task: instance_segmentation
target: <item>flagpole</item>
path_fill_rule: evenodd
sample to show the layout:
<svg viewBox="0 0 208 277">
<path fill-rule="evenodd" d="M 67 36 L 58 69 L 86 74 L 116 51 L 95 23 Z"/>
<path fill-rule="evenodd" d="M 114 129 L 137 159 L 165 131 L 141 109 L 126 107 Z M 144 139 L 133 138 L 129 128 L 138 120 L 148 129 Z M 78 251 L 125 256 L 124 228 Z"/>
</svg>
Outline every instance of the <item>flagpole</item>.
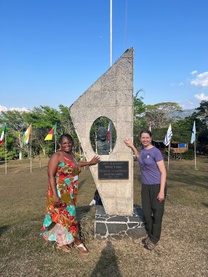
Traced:
<svg viewBox="0 0 208 277">
<path fill-rule="evenodd" d="M 108 136 L 109 134 L 108 140 L 109 138 L 110 152 L 111 154 L 112 150 L 112 121 L 109 121 L 108 132 L 109 132 Z"/>
<path fill-rule="evenodd" d="M 110 0 L 110 66 L 112 66 L 112 0 Z"/>
<path fill-rule="evenodd" d="M 30 157 L 30 173 L 32 173 L 32 127 L 31 129 L 31 134 L 29 138 L 30 142 L 30 155 L 29 153 Z"/>
<path fill-rule="evenodd" d="M 164 140 L 164 143 L 167 147 L 168 145 L 168 169 L 169 171 L 169 166 L 170 154 L 171 142 L 171 138 L 173 134 L 172 131 L 171 125 L 170 123 Z"/>
<path fill-rule="evenodd" d="M 6 137 L 7 137 L 5 132 L 5 145 L 4 146 L 5 150 L 4 148 L 5 152 L 5 174 L 7 174 L 7 141 Z"/>
<path fill-rule="evenodd" d="M 55 154 L 56 152 L 56 146 L 57 142 L 56 133 L 55 135 Z"/>
<path fill-rule="evenodd" d="M 197 169 L 196 166 L 196 139 L 194 142 L 194 150 L 195 164 L 195 171 Z"/>
<path fill-rule="evenodd" d="M 168 146 L 168 165 L 167 169 L 169 170 L 169 165 L 170 155 L 170 151 L 171 141 Z"/>
<path fill-rule="evenodd" d="M 189 142 L 194 143 L 194 150 L 195 164 L 195 171 L 197 169 L 196 166 L 196 125 L 194 120 L 192 131 L 191 140 L 191 141 Z"/>
</svg>

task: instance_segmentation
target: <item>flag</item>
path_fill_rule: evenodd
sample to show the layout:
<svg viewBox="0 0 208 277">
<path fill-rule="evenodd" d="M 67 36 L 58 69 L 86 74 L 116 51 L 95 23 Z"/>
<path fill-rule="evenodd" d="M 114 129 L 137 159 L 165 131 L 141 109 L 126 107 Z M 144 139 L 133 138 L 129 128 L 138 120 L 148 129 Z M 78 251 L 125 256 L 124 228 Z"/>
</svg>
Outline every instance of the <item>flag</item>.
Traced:
<svg viewBox="0 0 208 277">
<path fill-rule="evenodd" d="M 194 142 L 196 139 L 196 129 L 195 122 L 194 120 L 192 131 L 191 139 L 191 143 L 195 143 Z"/>
<path fill-rule="evenodd" d="M 56 123 L 47 135 L 44 140 L 46 141 L 47 140 L 52 140 L 54 134 L 55 136 L 56 134 Z"/>
<path fill-rule="evenodd" d="M 23 144 L 26 145 L 28 144 L 30 135 L 31 133 L 32 125 L 30 124 L 26 131 L 23 135 L 22 140 L 23 140 Z"/>
<path fill-rule="evenodd" d="M 171 124 L 169 124 L 169 125 L 166 136 L 165 135 L 164 143 L 167 147 L 170 143 L 172 135 L 173 135 L 172 132 Z"/>
<path fill-rule="evenodd" d="M 107 137 L 109 144 L 112 137 L 112 121 L 109 121 L 108 128 Z"/>
<path fill-rule="evenodd" d="M 112 121 L 109 121 L 108 128 L 107 136 L 108 142 L 110 146 L 110 153 L 112 150 Z"/>
<path fill-rule="evenodd" d="M 2 145 L 4 143 L 6 131 L 6 125 L 4 125 L 1 135 L 0 140 L 0 145 Z"/>
</svg>

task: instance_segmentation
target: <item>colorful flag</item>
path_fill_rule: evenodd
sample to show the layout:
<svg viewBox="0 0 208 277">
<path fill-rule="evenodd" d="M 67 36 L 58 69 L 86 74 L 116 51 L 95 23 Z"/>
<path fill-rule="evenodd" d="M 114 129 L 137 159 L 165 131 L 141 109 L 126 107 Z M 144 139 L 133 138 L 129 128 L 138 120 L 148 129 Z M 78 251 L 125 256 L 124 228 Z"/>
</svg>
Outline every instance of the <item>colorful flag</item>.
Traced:
<svg viewBox="0 0 208 277">
<path fill-rule="evenodd" d="M 47 140 L 52 140 L 54 134 L 55 136 L 57 134 L 56 129 L 56 123 L 47 135 L 44 140 L 46 141 Z"/>
<path fill-rule="evenodd" d="M 164 140 L 164 144 L 167 146 L 170 144 L 171 138 L 173 134 L 172 131 L 171 125 L 170 123 L 167 131 L 167 133 Z"/>
<path fill-rule="evenodd" d="M 4 125 L 3 130 L 1 134 L 0 141 L 0 145 L 2 145 L 4 143 L 6 131 L 6 125 Z"/>
<path fill-rule="evenodd" d="M 192 131 L 191 140 L 191 144 L 195 142 L 194 141 L 196 140 L 196 129 L 195 122 L 194 120 Z"/>
<path fill-rule="evenodd" d="M 28 144 L 30 135 L 31 133 L 32 125 L 30 124 L 26 131 L 23 135 L 22 141 L 23 139 L 23 144 L 26 145 Z"/>
</svg>

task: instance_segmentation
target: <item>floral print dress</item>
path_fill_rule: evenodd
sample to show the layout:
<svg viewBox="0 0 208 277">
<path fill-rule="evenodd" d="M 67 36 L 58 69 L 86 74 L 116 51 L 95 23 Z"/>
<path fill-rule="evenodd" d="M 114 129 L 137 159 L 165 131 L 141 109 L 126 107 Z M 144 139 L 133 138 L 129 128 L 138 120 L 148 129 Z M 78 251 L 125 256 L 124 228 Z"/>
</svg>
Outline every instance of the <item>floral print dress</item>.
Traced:
<svg viewBox="0 0 208 277">
<path fill-rule="evenodd" d="M 53 197 L 53 193 L 50 185 L 48 185 L 47 192 L 47 197 L 46 212 L 43 224 L 41 231 L 41 234 L 46 241 L 52 241 L 56 242 L 60 245 L 70 244 L 74 242 L 74 238 L 79 238 L 78 224 L 76 216 L 76 208 L 78 189 L 78 175 L 81 171 L 76 161 L 73 162 L 64 157 L 64 162 L 59 163 L 55 177 L 56 181 L 56 187 L 58 195 L 62 202 L 59 208 L 54 208 Z"/>
</svg>

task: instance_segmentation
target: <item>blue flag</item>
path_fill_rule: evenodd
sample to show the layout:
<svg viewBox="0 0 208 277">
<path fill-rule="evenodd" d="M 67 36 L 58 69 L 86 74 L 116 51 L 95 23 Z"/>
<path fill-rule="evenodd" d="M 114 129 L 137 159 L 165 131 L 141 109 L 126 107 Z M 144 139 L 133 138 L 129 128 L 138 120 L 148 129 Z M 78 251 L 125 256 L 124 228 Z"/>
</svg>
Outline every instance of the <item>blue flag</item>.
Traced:
<svg viewBox="0 0 208 277">
<path fill-rule="evenodd" d="M 195 143 L 194 142 L 196 139 L 196 129 L 195 122 L 194 120 L 192 131 L 191 139 L 191 143 Z"/>
</svg>

